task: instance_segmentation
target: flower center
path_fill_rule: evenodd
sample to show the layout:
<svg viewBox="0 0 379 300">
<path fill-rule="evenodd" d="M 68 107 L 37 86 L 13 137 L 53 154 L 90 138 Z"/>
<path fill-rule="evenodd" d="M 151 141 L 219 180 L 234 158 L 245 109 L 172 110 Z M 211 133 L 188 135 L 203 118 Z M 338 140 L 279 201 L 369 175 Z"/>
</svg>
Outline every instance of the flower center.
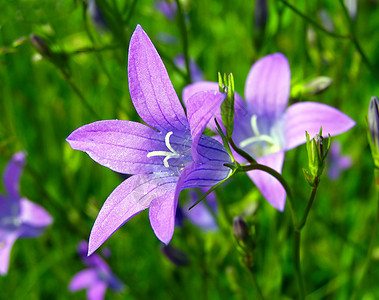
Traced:
<svg viewBox="0 0 379 300">
<path fill-rule="evenodd" d="M 257 115 L 253 115 L 251 119 L 251 126 L 254 136 L 248 138 L 241 141 L 238 145 L 242 148 L 252 145 L 250 151 L 259 156 L 276 152 L 280 150 L 280 146 L 274 138 L 269 135 L 260 133 L 257 122 Z"/>
<path fill-rule="evenodd" d="M 165 137 L 165 142 L 166 146 L 170 152 L 166 151 L 153 151 L 148 153 L 147 156 L 148 157 L 161 156 L 165 156 L 163 163 L 166 168 L 168 168 L 170 167 L 168 161 L 169 159 L 174 158 L 181 158 L 183 155 L 180 154 L 174 150 L 170 143 L 170 136 L 174 133 L 171 131 L 167 133 Z"/>
</svg>

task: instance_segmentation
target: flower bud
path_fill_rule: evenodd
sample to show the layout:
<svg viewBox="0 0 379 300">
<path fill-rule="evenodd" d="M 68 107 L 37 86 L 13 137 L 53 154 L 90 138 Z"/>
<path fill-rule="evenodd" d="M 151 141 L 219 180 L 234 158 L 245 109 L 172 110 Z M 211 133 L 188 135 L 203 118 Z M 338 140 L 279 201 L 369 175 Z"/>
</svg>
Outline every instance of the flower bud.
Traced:
<svg viewBox="0 0 379 300">
<path fill-rule="evenodd" d="M 184 266 L 188 265 L 190 261 L 188 255 L 184 252 L 178 248 L 168 245 L 166 246 L 162 246 L 161 250 L 164 255 L 174 264 L 177 266 Z"/>
<path fill-rule="evenodd" d="M 306 145 L 308 157 L 308 164 L 310 173 L 303 169 L 305 177 L 311 186 L 317 186 L 319 178 L 322 174 L 325 167 L 325 162 L 330 146 L 330 134 L 328 138 L 322 138 L 322 127 L 319 132 L 311 141 L 308 133 L 306 132 L 307 141 Z"/>
<path fill-rule="evenodd" d="M 379 113 L 379 101 L 377 97 L 373 96 L 370 101 L 368 113 L 368 123 L 369 131 L 368 138 L 372 154 L 374 161 L 376 167 L 379 168 Z"/>
<path fill-rule="evenodd" d="M 44 56 L 50 56 L 51 54 L 49 47 L 48 47 L 46 42 L 43 38 L 39 36 L 34 34 L 30 34 L 29 38 L 32 45 L 38 52 Z"/>
<path fill-rule="evenodd" d="M 233 233 L 237 240 L 241 242 L 246 243 L 248 240 L 250 235 L 250 231 L 249 228 L 243 219 L 239 216 L 238 216 L 234 218 L 233 225 Z"/>
<path fill-rule="evenodd" d="M 313 79 L 302 87 L 303 93 L 306 94 L 310 95 L 315 94 L 319 94 L 323 92 L 332 84 L 332 80 L 330 77 L 324 76 L 320 76 Z"/>
</svg>

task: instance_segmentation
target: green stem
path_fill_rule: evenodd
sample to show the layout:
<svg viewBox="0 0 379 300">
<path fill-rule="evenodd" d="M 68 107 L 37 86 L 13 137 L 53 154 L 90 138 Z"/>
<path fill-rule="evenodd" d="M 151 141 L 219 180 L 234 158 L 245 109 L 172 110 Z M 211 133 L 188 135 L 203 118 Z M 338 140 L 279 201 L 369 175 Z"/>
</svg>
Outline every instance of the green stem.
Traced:
<svg viewBox="0 0 379 300">
<path fill-rule="evenodd" d="M 292 198 L 292 194 L 290 188 L 288 184 L 281 174 L 279 173 L 275 170 L 267 166 L 261 164 L 256 163 L 249 165 L 245 166 L 241 166 L 239 171 L 247 172 L 253 170 L 260 170 L 265 172 L 268 173 L 274 177 L 281 183 L 287 194 L 288 198 Z"/>
<path fill-rule="evenodd" d="M 192 82 L 191 77 L 190 66 L 188 48 L 188 37 L 185 20 L 185 15 L 183 11 L 183 8 L 179 0 L 176 0 L 177 7 L 178 13 L 178 20 L 182 38 L 183 46 L 183 53 L 187 72 L 186 76 L 187 84 L 189 84 Z"/>
<path fill-rule="evenodd" d="M 294 231 L 294 265 L 298 284 L 299 292 L 299 298 L 300 300 L 305 299 L 305 295 L 304 280 L 302 274 L 300 260 L 300 255 L 301 235 L 301 231 L 295 228 Z"/>
<path fill-rule="evenodd" d="M 82 94 L 79 89 L 74 83 L 71 79 L 67 72 L 60 68 L 60 70 L 67 82 L 77 95 L 81 101 L 83 105 L 87 108 L 96 119 L 101 119 L 100 117 L 87 101 Z M 58 67 L 59 69 L 59 66 Z"/>
<path fill-rule="evenodd" d="M 333 32 L 329 31 L 324 28 L 319 24 L 315 21 L 304 14 L 300 11 L 294 6 L 285 0 L 280 0 L 280 1 L 294 12 L 300 16 L 315 27 L 321 31 L 333 37 L 338 38 L 345 39 L 349 39 L 352 37 L 349 35 L 345 35 L 337 34 Z"/>
<path fill-rule="evenodd" d="M 312 188 L 312 190 L 311 195 L 309 200 L 304 214 L 303 217 L 300 222 L 297 226 L 297 230 L 299 230 L 299 231 L 303 228 L 305 224 L 309 213 L 311 208 L 314 201 L 317 190 L 317 186 L 316 186 Z"/>
<path fill-rule="evenodd" d="M 357 285 L 352 295 L 351 299 L 356 299 L 359 291 L 364 281 L 364 279 L 369 269 L 371 262 L 372 255 L 375 244 L 377 237 L 378 228 L 379 224 L 379 170 L 375 168 L 375 179 L 377 190 L 377 209 L 375 223 L 373 224 L 371 237 L 367 253 L 361 276 Z"/>
<path fill-rule="evenodd" d="M 248 153 L 237 147 L 232 138 L 229 137 L 228 140 L 229 143 L 236 152 L 243 157 L 251 164 L 257 164 L 257 161 L 248 154 Z"/>
<path fill-rule="evenodd" d="M 339 1 L 343 9 L 346 20 L 347 19 L 351 34 L 350 38 L 356 49 L 362 58 L 364 62 L 372 74 L 378 79 L 379 77 L 377 70 L 373 66 L 364 52 L 357 38 L 356 32 L 355 29 L 355 25 L 350 16 L 345 4 L 343 0 Z"/>
<path fill-rule="evenodd" d="M 257 299 L 261 300 L 265 300 L 264 299 L 263 295 L 256 278 L 254 270 L 252 266 L 247 266 L 251 274 L 253 282 L 254 287 L 256 291 L 257 297 Z"/>
</svg>

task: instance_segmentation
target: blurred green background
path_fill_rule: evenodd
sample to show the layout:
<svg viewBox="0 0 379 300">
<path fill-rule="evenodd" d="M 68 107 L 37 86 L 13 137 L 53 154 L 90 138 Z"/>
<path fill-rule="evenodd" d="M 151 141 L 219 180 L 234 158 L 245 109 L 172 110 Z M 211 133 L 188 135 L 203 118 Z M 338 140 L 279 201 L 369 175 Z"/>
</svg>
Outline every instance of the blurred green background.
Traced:
<svg viewBox="0 0 379 300">
<path fill-rule="evenodd" d="M 352 19 L 340 1 L 287 1 L 311 20 L 304 18 L 280 0 L 269 0 L 266 23 L 257 24 L 263 1 L 208 1 L 180 1 L 186 15 L 186 22 L 179 13 L 174 20 L 169 20 L 155 8 L 155 2 L 144 0 L 106 0 L 98 2 L 109 28 L 98 29 L 88 13 L 86 1 L 13 0 L 0 2 L 0 171 L 4 169 L 12 154 L 24 148 L 27 152 L 27 165 L 21 180 L 21 194 L 44 207 L 54 217 L 54 222 L 40 238 L 18 240 L 13 247 L 8 275 L 0 278 L 0 299 L 83 299 L 85 291 L 72 294 L 67 289 L 71 277 L 84 267 L 75 249 L 80 240 L 87 240 L 94 221 L 105 199 L 122 180 L 119 175 L 97 164 L 82 152 L 72 150 L 64 139 L 76 128 L 97 120 L 118 119 L 139 120 L 130 99 L 127 80 L 127 52 L 129 40 L 136 24 L 140 24 L 150 37 L 161 55 L 178 95 L 188 82 L 184 72 L 179 70 L 172 61 L 176 56 L 186 51 L 196 62 L 207 80 L 215 81 L 219 72 L 233 73 L 237 91 L 242 95 L 247 74 L 253 62 L 266 54 L 282 51 L 290 62 L 293 87 L 298 86 L 318 76 L 327 76 L 333 79 L 331 87 L 320 95 L 296 95 L 297 100 L 322 102 L 336 107 L 358 122 L 352 130 L 334 139 L 342 142 L 342 152 L 352 157 L 353 165 L 335 182 L 324 175 L 302 239 L 302 265 L 309 299 L 348 299 L 356 290 L 358 299 L 379 299 L 379 258 L 378 237 L 368 273 L 361 279 L 377 208 L 372 159 L 367 141 L 366 118 L 370 96 L 378 95 L 379 63 L 379 2 L 372 0 L 358 1 L 357 15 Z M 150 228 L 147 211 L 136 216 L 114 234 L 103 246 L 111 248 L 112 254 L 107 260 L 113 271 L 128 286 L 121 294 L 107 290 L 106 299 L 253 299 L 256 294 L 250 274 L 241 263 L 232 232 L 233 217 L 244 213 L 248 222 L 255 225 L 256 233 L 255 273 L 266 299 L 296 299 L 297 289 L 293 268 L 291 217 L 287 208 L 282 214 L 271 207 L 245 175 L 239 174 L 216 193 L 225 210 L 220 216 L 221 228 L 218 232 L 205 233 L 187 221 L 182 228 L 176 228 L 171 244 L 187 253 L 190 259 L 189 266 L 176 267 L 160 252 L 161 245 Z M 302 168 L 307 167 L 305 145 L 286 153 L 283 174 L 292 187 L 299 211 L 303 211 L 311 190 L 302 176 Z M 43 37 L 54 58 L 41 56 L 31 44 L 28 36 L 32 33 Z M 246 211 L 253 205 L 259 205 L 254 215 Z"/>
</svg>

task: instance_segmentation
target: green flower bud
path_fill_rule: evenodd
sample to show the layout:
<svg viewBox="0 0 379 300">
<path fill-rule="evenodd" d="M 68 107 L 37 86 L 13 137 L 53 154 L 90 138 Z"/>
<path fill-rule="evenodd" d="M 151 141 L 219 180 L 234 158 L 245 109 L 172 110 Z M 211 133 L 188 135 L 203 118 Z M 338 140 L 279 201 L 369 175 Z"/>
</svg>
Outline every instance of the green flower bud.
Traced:
<svg viewBox="0 0 379 300">
<path fill-rule="evenodd" d="M 309 172 L 303 169 L 305 177 L 311 186 L 318 186 L 319 179 L 323 172 L 325 167 L 325 162 L 330 146 L 331 139 L 329 134 L 329 138 L 324 138 L 322 135 L 322 127 L 319 132 L 311 141 L 309 134 L 306 132 L 307 141 L 306 146 L 308 157 L 308 162 Z"/>
<path fill-rule="evenodd" d="M 379 169 L 379 101 L 377 97 L 373 96 L 370 101 L 368 113 L 368 139 L 374 161 L 375 166 Z"/>
<path fill-rule="evenodd" d="M 320 76 L 313 79 L 311 81 L 304 85 L 302 89 L 304 94 L 309 94 L 307 95 L 315 94 L 319 94 L 325 91 L 332 83 L 332 79 L 328 77 L 324 76 Z"/>
</svg>

